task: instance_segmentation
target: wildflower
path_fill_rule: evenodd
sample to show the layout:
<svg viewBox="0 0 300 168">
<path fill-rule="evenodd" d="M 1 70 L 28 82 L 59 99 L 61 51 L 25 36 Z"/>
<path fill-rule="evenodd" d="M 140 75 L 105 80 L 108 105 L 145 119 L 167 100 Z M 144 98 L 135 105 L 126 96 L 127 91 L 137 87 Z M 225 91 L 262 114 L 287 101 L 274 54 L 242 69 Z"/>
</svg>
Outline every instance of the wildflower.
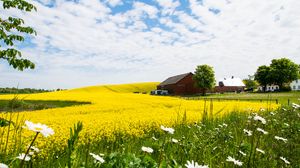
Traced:
<svg viewBox="0 0 300 168">
<path fill-rule="evenodd" d="M 266 135 L 267 133 L 268 135 L 268 132 L 260 128 L 257 128 L 257 131 L 261 132 Z"/>
<path fill-rule="evenodd" d="M 244 156 L 246 156 L 246 153 L 245 153 L 241 151 L 238 152 Z"/>
<path fill-rule="evenodd" d="M 176 139 L 172 138 L 171 140 L 173 143 L 177 143 L 180 142 Z"/>
<path fill-rule="evenodd" d="M 6 164 L 0 163 L 0 168 L 8 168 L 8 166 Z"/>
<path fill-rule="evenodd" d="M 227 124 L 223 123 L 223 126 L 225 127 L 229 126 Z"/>
<path fill-rule="evenodd" d="M 238 160 L 236 160 L 230 156 L 228 156 L 226 160 L 226 161 L 231 162 L 233 162 L 235 165 L 242 166 L 243 164 L 244 163 Z"/>
<path fill-rule="evenodd" d="M 296 109 L 300 108 L 300 105 L 296 104 L 297 103 L 292 103 L 292 107 Z"/>
<path fill-rule="evenodd" d="M 34 154 L 34 152 L 29 152 L 28 154 L 31 156 L 35 155 Z"/>
<path fill-rule="evenodd" d="M 253 120 L 254 118 L 254 120 L 262 122 L 262 124 L 266 124 L 266 120 L 262 117 L 258 115 L 257 115 L 255 116 L 254 116 Z"/>
<path fill-rule="evenodd" d="M 286 143 L 288 140 L 282 137 L 276 136 L 275 137 L 276 140 L 281 140 Z"/>
<path fill-rule="evenodd" d="M 187 161 L 186 165 L 185 163 L 186 168 L 208 168 L 208 165 L 199 165 L 196 161 L 195 163 L 192 159 L 191 163 L 190 161 Z"/>
<path fill-rule="evenodd" d="M 142 151 L 149 153 L 153 153 L 153 149 L 149 147 L 144 147 L 144 146 L 140 149 L 142 149 Z"/>
<path fill-rule="evenodd" d="M 29 147 L 35 152 L 39 153 L 40 151 L 37 147 L 33 146 Z"/>
<path fill-rule="evenodd" d="M 23 152 L 21 155 L 20 153 L 18 157 L 15 157 L 21 160 L 28 161 L 31 159 L 30 157 L 26 155 L 26 158 L 24 153 Z"/>
<path fill-rule="evenodd" d="M 288 111 L 284 108 L 282 108 L 283 111 Z"/>
<path fill-rule="evenodd" d="M 89 153 L 95 160 L 96 161 L 102 163 L 106 162 L 105 161 L 102 157 L 93 153 Z"/>
<path fill-rule="evenodd" d="M 162 126 L 161 125 L 161 129 L 168 133 L 173 134 L 174 134 L 174 130 L 175 131 L 173 128 L 169 128 Z"/>
<path fill-rule="evenodd" d="M 217 146 L 212 149 L 213 151 L 217 149 L 218 147 Z"/>
<path fill-rule="evenodd" d="M 248 136 L 252 136 L 252 131 L 245 129 L 243 129 L 244 133 L 248 134 L 246 135 Z"/>
<path fill-rule="evenodd" d="M 153 136 L 152 139 L 156 141 L 159 140 L 157 138 Z"/>
<path fill-rule="evenodd" d="M 260 112 L 261 110 L 262 112 L 267 110 L 263 109 L 265 108 L 260 108 Z"/>
<path fill-rule="evenodd" d="M 274 112 L 270 112 L 271 115 L 275 115 L 275 113 Z"/>
<path fill-rule="evenodd" d="M 283 124 L 287 127 L 289 127 L 289 124 L 285 123 Z"/>
<path fill-rule="evenodd" d="M 258 148 L 256 148 L 256 151 L 261 153 L 264 154 L 265 154 L 265 151 L 262 150 Z"/>
<path fill-rule="evenodd" d="M 290 164 L 290 163 L 286 158 L 282 157 L 279 158 L 284 161 L 286 164 Z"/>
<path fill-rule="evenodd" d="M 29 121 L 25 121 L 26 127 L 24 128 L 28 128 L 27 129 L 35 132 L 40 133 L 45 137 L 47 137 L 54 134 L 54 133 L 53 129 L 52 129 L 47 126 L 43 124 L 38 123 L 36 124 Z"/>
</svg>

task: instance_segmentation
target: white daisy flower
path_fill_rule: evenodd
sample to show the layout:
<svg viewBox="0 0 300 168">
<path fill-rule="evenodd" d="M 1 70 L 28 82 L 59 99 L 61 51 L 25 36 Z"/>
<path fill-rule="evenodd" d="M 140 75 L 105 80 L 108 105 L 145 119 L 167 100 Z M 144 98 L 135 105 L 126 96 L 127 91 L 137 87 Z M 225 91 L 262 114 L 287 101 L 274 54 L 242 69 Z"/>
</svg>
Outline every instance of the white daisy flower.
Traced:
<svg viewBox="0 0 300 168">
<path fill-rule="evenodd" d="M 248 136 L 252 136 L 252 131 L 251 130 L 243 129 L 244 133 L 248 134 L 246 135 Z"/>
<path fill-rule="evenodd" d="M 21 160 L 28 161 L 31 159 L 29 155 L 28 157 L 26 154 L 26 158 L 24 153 L 23 152 L 21 155 L 20 153 L 18 157 L 15 157 Z"/>
<path fill-rule="evenodd" d="M 235 165 L 242 166 L 243 164 L 244 163 L 238 160 L 236 160 L 232 157 L 230 156 L 228 156 L 226 160 L 226 161 L 231 162 L 233 162 Z"/>
<path fill-rule="evenodd" d="M 258 115 L 256 115 L 256 117 L 255 115 L 253 119 L 256 121 L 260 121 L 262 124 L 266 124 L 266 120 L 262 117 Z"/>
<path fill-rule="evenodd" d="M 291 164 L 290 163 L 286 158 L 282 157 L 279 158 L 287 164 Z"/>
<path fill-rule="evenodd" d="M 195 163 L 192 159 L 191 163 L 190 161 L 187 161 L 186 165 L 185 163 L 186 168 L 209 168 L 208 165 L 199 165 L 196 161 Z"/>
<path fill-rule="evenodd" d="M 172 128 L 168 128 L 163 126 L 159 127 L 166 132 L 171 134 L 175 134 L 174 133 L 175 130 Z"/>
<path fill-rule="evenodd" d="M 149 153 L 153 153 L 153 149 L 149 147 L 144 147 L 144 146 L 140 149 L 142 149 L 142 151 Z"/>
<path fill-rule="evenodd" d="M 285 144 L 288 140 L 282 137 L 276 136 L 275 137 L 276 140 L 282 140 Z"/>
<path fill-rule="evenodd" d="M 28 153 L 31 157 L 32 156 L 34 155 L 34 151 L 33 153 L 32 151 Z"/>
<path fill-rule="evenodd" d="M 266 135 L 267 134 L 269 133 L 261 128 L 257 128 L 257 132 L 258 131 Z"/>
<path fill-rule="evenodd" d="M 0 168 L 8 168 L 8 166 L 6 164 L 0 163 Z"/>
<path fill-rule="evenodd" d="M 180 142 L 176 139 L 172 138 L 171 140 L 173 143 L 177 143 Z"/>
<path fill-rule="evenodd" d="M 102 163 L 106 162 L 105 161 L 102 157 L 98 155 L 93 153 L 89 153 L 95 160 L 96 161 Z"/>
<path fill-rule="evenodd" d="M 285 126 L 288 127 L 290 126 L 288 123 L 284 123 Z"/>
<path fill-rule="evenodd" d="M 246 156 L 246 153 L 245 153 L 241 151 L 238 152 L 244 156 Z"/>
<path fill-rule="evenodd" d="M 33 146 L 29 147 L 35 152 L 39 153 L 40 151 L 37 147 Z"/>
<path fill-rule="evenodd" d="M 156 141 L 159 140 L 157 138 L 153 136 L 152 139 Z"/>
<path fill-rule="evenodd" d="M 54 133 L 53 129 L 52 129 L 47 126 L 43 124 L 38 123 L 36 124 L 29 121 L 25 121 L 26 126 L 24 126 L 24 128 L 28 128 L 27 129 L 35 132 L 40 133 L 45 137 L 47 137 L 54 134 Z"/>
<path fill-rule="evenodd" d="M 265 154 L 265 151 L 261 150 L 263 149 L 256 148 L 256 151 L 261 153 L 264 154 Z"/>
<path fill-rule="evenodd" d="M 299 108 L 300 108 L 300 105 L 296 104 L 297 103 L 292 103 L 292 107 L 296 109 Z"/>
</svg>

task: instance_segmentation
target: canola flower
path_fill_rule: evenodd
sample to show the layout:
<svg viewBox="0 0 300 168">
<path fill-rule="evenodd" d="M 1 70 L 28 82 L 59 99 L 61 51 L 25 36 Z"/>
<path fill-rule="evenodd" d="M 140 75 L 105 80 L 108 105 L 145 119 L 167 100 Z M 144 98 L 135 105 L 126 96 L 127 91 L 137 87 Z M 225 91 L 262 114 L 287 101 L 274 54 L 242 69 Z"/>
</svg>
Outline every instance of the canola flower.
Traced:
<svg viewBox="0 0 300 168">
<path fill-rule="evenodd" d="M 154 150 L 152 148 L 148 147 L 142 146 L 141 150 L 148 153 L 153 153 Z"/>
<path fill-rule="evenodd" d="M 8 166 L 6 164 L 2 163 L 0 163 L 0 168 L 8 168 Z"/>
<path fill-rule="evenodd" d="M 209 168 L 208 165 L 199 165 L 196 161 L 195 163 L 192 159 L 192 161 L 187 161 L 186 165 L 185 163 L 186 168 Z"/>
<path fill-rule="evenodd" d="M 273 137 L 277 140 L 280 140 L 284 142 L 285 144 L 288 140 L 288 139 L 281 137 L 277 136 Z"/>
<path fill-rule="evenodd" d="M 95 160 L 95 161 L 100 163 L 104 163 L 105 161 L 101 156 L 93 153 L 89 153 Z"/>
<path fill-rule="evenodd" d="M 19 117 L 34 123 L 44 123 L 39 125 L 40 127 L 44 124 L 55 131 L 55 135 L 50 129 L 45 129 L 41 127 L 42 130 L 49 130 L 44 133 L 49 140 L 45 141 L 37 140 L 36 147 L 43 149 L 40 155 L 47 155 L 47 150 L 51 148 L 58 150 L 64 149 L 63 145 L 69 137 L 69 128 L 79 120 L 83 122 L 84 128 L 81 133 L 83 138 L 79 139 L 79 143 L 86 143 L 88 137 L 94 141 L 99 141 L 103 136 L 113 140 L 115 137 L 115 132 L 121 132 L 124 134 L 140 137 L 151 130 L 156 130 L 163 126 L 168 134 L 174 133 L 173 126 L 178 123 L 178 119 L 185 117 L 187 123 L 191 124 L 201 119 L 204 108 L 204 100 L 186 100 L 174 97 L 164 96 L 152 96 L 148 94 L 133 94 L 133 92 L 147 92 L 154 89 L 158 83 L 140 83 L 138 84 L 110 85 L 88 87 L 63 91 L 34 94 L 22 95 L 18 98 L 28 100 L 53 100 L 68 101 L 91 102 L 91 104 L 79 105 L 60 108 L 56 108 L 40 110 L 29 112 L 26 111 L 19 113 Z M 274 104 L 270 104 L 255 102 L 238 101 L 213 102 L 213 117 L 221 117 L 233 111 L 234 110 L 241 113 L 245 112 L 249 112 L 249 106 L 254 111 L 262 108 L 275 109 L 280 105 Z M 22 137 L 30 143 L 32 132 L 25 130 Z M 0 95 L 0 99 L 12 99 L 14 95 Z M 0 117 L 6 119 L 10 117 L 6 114 L 1 112 Z M 7 132 L 4 128 L 0 128 L 0 132 L 5 136 Z M 209 106 L 209 103 L 206 103 L 206 110 Z M 33 127 L 34 132 L 39 131 Z M 13 138 L 9 141 L 13 142 Z"/>
<path fill-rule="evenodd" d="M 281 160 L 287 164 L 291 164 L 290 163 L 286 158 L 282 157 L 280 157 Z"/>
<path fill-rule="evenodd" d="M 22 154 L 18 154 L 20 155 L 15 158 L 26 161 L 30 161 L 31 157 L 27 155 L 24 154 L 26 153 L 20 153 Z"/>
<path fill-rule="evenodd" d="M 228 156 L 226 160 L 226 161 L 234 163 L 235 165 L 242 166 L 243 164 L 244 163 L 240 161 L 233 158 L 234 157 Z"/>
</svg>

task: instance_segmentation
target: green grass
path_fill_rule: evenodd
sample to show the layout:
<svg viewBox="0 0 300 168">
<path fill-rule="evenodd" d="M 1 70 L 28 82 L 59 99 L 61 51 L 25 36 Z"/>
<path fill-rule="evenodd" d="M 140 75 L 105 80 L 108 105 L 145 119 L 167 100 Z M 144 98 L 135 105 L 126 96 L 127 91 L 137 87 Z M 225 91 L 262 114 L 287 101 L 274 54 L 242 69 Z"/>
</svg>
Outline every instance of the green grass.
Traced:
<svg viewBox="0 0 300 168">
<path fill-rule="evenodd" d="M 213 94 L 205 96 L 189 96 L 186 98 L 200 98 L 200 99 L 204 98 L 223 99 L 235 99 L 251 101 L 252 100 L 258 101 L 263 100 L 269 100 L 271 99 L 275 101 L 277 99 L 278 99 L 278 103 L 285 105 L 287 105 L 289 101 L 291 105 L 292 102 L 299 102 L 300 96 L 300 92 L 280 92 L 274 93 L 271 92 L 267 93 L 231 93 L 217 94 Z"/>
<path fill-rule="evenodd" d="M 90 104 L 89 102 L 85 102 L 69 101 L 54 101 L 36 100 L 21 100 L 16 97 L 10 100 L 0 100 L 0 112 L 7 111 L 29 111 L 46 109 L 53 108 L 64 107 L 78 105 L 86 104 Z"/>
</svg>

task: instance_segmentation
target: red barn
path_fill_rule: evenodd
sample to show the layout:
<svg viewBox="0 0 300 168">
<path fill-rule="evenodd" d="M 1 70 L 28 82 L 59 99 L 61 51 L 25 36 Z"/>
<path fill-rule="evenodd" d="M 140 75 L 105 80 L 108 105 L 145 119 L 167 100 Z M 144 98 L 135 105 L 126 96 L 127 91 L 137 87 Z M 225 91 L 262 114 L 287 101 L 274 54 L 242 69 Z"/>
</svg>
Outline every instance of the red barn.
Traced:
<svg viewBox="0 0 300 168">
<path fill-rule="evenodd" d="M 180 95 L 189 94 L 193 94 L 200 93 L 201 90 L 200 89 L 195 87 L 194 84 L 195 83 L 192 77 L 193 77 L 193 73 L 189 72 L 189 73 L 182 74 L 174 76 L 168 78 L 157 86 L 157 89 L 160 90 L 169 90 L 167 91 L 171 94 Z"/>
<path fill-rule="evenodd" d="M 195 87 L 195 82 L 193 79 L 193 73 L 189 72 L 184 74 L 173 76 L 168 78 L 157 86 L 158 91 L 159 90 L 169 90 L 167 91 L 171 94 L 178 95 L 189 95 L 202 93 L 202 89 L 198 88 Z M 209 92 L 213 93 L 215 92 L 219 93 L 230 92 L 241 92 L 244 90 L 245 86 L 240 78 L 230 77 L 232 78 L 225 78 L 221 80 L 219 80 L 218 86 L 215 86 L 215 88 L 209 91 L 206 92 Z"/>
</svg>

